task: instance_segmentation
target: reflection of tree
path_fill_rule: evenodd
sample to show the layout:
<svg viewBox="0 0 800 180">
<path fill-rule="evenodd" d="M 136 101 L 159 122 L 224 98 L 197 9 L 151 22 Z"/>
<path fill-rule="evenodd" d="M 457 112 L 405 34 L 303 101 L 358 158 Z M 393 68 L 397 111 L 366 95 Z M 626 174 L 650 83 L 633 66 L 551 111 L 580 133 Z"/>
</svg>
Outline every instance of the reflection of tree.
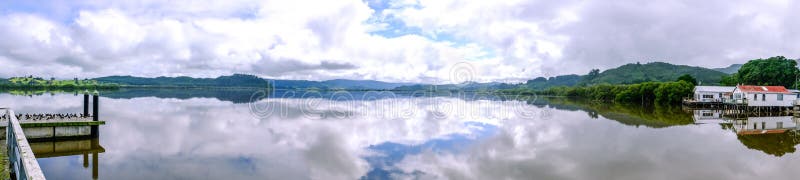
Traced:
<svg viewBox="0 0 800 180">
<path fill-rule="evenodd" d="M 771 133 L 767 134 L 747 135 L 737 135 L 740 142 L 750 149 L 759 150 L 765 153 L 779 157 L 787 153 L 792 153 L 796 150 L 795 146 L 800 144 L 800 133 L 796 131 L 788 131 L 784 133 Z"/>
<path fill-rule="evenodd" d="M 613 120 L 626 125 L 635 126 L 644 126 L 654 128 L 660 128 L 681 125 L 693 124 L 694 121 L 690 113 L 683 111 L 680 106 L 645 106 L 629 104 L 615 103 L 606 103 L 593 101 L 589 101 L 577 99 L 552 97 L 554 98 L 538 98 L 538 104 L 548 104 L 548 106 L 558 109 L 568 110 L 579 109 L 588 113 L 590 117 L 595 118 L 599 115 L 605 118 Z"/>
</svg>

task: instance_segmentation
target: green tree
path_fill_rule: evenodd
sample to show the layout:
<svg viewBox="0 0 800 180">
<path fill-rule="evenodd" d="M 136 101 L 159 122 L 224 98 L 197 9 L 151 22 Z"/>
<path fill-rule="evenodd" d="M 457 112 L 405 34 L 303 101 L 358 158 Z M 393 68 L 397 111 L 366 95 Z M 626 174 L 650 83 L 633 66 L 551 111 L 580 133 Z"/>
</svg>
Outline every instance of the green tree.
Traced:
<svg viewBox="0 0 800 180">
<path fill-rule="evenodd" d="M 676 104 L 681 102 L 683 98 L 688 96 L 688 95 L 692 94 L 694 86 L 688 82 L 682 81 L 676 82 L 669 82 L 663 83 L 654 91 L 656 103 L 663 104 Z"/>
<path fill-rule="evenodd" d="M 590 80 L 591 80 L 598 77 L 600 73 L 599 69 L 593 69 L 587 74 L 587 78 Z"/>
<path fill-rule="evenodd" d="M 733 75 L 727 76 L 723 76 L 720 82 L 721 85 L 728 86 L 732 86 L 737 85 L 738 81 L 735 78 L 735 74 Z"/>
<path fill-rule="evenodd" d="M 800 73 L 797 67 L 797 62 L 786 58 L 782 56 L 777 56 L 766 59 L 760 59 L 752 60 L 743 65 L 735 75 L 733 75 L 735 80 L 739 83 L 751 85 L 769 85 L 782 86 L 790 88 L 795 88 L 795 80 Z"/>
<path fill-rule="evenodd" d="M 696 79 L 692 76 L 688 74 L 685 74 L 681 76 L 676 80 L 679 81 L 685 81 L 692 84 L 693 85 L 697 85 L 698 83 Z"/>
<path fill-rule="evenodd" d="M 583 79 L 577 84 L 582 85 L 591 84 L 592 81 L 600 76 L 600 70 L 598 69 L 592 69 L 588 74 L 583 77 Z"/>
</svg>

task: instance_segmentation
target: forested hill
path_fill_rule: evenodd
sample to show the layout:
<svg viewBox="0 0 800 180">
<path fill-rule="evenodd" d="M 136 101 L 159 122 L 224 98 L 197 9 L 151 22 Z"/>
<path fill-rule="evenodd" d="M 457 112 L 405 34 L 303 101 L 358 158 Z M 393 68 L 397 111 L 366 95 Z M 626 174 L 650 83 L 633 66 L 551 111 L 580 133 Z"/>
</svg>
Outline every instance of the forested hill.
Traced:
<svg viewBox="0 0 800 180">
<path fill-rule="evenodd" d="M 682 75 L 688 74 L 696 78 L 698 82 L 704 85 L 708 85 L 719 84 L 720 80 L 727 74 L 725 73 L 710 69 L 699 67 L 680 65 L 676 65 L 660 62 L 654 62 L 645 64 L 634 63 L 628 64 L 615 68 L 604 71 L 594 76 L 591 74 L 586 76 L 584 81 L 588 84 L 597 84 L 601 83 L 618 84 L 629 84 L 653 81 L 663 82 L 666 81 L 673 81 Z"/>
<path fill-rule="evenodd" d="M 92 79 L 100 82 L 121 84 L 119 85 L 138 86 L 169 87 L 265 87 L 269 86 L 280 89 L 304 89 L 308 88 L 329 89 L 390 89 L 406 85 L 413 85 L 409 83 L 393 83 L 369 80 L 351 80 L 339 79 L 323 81 L 293 80 L 270 80 L 251 75 L 237 74 L 229 76 L 221 76 L 217 78 L 196 78 L 183 76 L 179 77 L 160 77 L 152 78 L 128 76 L 109 76 Z"/>
<path fill-rule="evenodd" d="M 368 80 L 357 80 L 337 79 L 332 80 L 320 81 L 296 80 L 273 80 L 275 88 L 284 89 L 299 89 L 308 88 L 331 89 L 369 89 L 376 90 L 391 89 L 403 86 L 412 85 L 414 84 L 410 83 L 393 83 L 380 81 Z"/>
<path fill-rule="evenodd" d="M 144 86 L 175 87 L 268 87 L 268 81 L 253 75 L 235 74 L 230 76 L 222 76 L 215 78 L 195 78 L 183 76 L 177 77 L 161 77 L 151 78 L 127 76 L 109 76 L 92 79 L 99 82 L 110 83 L 115 83 L 123 85 Z"/>
</svg>

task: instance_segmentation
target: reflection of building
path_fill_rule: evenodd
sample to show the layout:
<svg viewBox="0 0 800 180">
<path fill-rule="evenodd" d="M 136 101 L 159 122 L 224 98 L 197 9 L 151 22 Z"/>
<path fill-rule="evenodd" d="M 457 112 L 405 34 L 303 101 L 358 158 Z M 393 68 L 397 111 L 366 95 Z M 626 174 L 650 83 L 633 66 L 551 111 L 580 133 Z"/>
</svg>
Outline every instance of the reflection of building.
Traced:
<svg viewBox="0 0 800 180">
<path fill-rule="evenodd" d="M 775 117 L 749 117 L 745 120 L 746 119 L 736 120 L 734 122 L 734 129 L 736 133 L 740 135 L 759 134 L 782 133 L 786 132 L 788 130 L 797 129 L 797 119 L 791 116 L 779 116 Z"/>
<path fill-rule="evenodd" d="M 722 111 L 718 110 L 694 110 L 693 113 L 694 113 L 693 117 L 695 121 L 695 124 L 715 124 L 724 123 L 725 121 L 722 116 Z"/>
<path fill-rule="evenodd" d="M 758 150 L 768 154 L 780 157 L 788 153 L 792 153 L 796 151 L 795 145 L 800 144 L 800 131 L 798 131 L 798 118 L 790 116 L 779 116 L 777 117 L 751 117 L 734 122 L 734 130 L 737 134 L 737 139 L 748 148 Z"/>
</svg>

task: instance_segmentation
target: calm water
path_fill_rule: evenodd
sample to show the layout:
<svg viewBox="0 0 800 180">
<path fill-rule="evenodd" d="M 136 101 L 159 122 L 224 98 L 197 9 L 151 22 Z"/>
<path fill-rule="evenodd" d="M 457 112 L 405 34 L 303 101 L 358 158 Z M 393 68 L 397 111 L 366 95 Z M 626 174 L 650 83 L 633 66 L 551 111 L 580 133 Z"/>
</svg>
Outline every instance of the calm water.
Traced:
<svg viewBox="0 0 800 180">
<path fill-rule="evenodd" d="M 796 179 L 800 161 L 796 148 L 800 141 L 793 117 L 722 118 L 716 111 L 687 112 L 675 107 L 645 108 L 633 106 L 585 103 L 559 98 L 506 98 L 451 95 L 428 96 L 417 94 L 403 94 L 393 95 L 358 92 L 351 94 L 297 92 L 293 94 L 279 92 L 266 98 L 254 90 L 216 91 L 184 90 L 125 90 L 116 92 L 104 92 L 101 98 L 100 117 L 108 123 L 100 128 L 99 144 L 105 151 L 99 154 L 98 179 L 534 179 Z M 82 112 L 82 96 L 66 94 L 24 96 L 0 93 L 0 105 L 10 107 L 19 113 L 44 112 Z M 40 158 L 39 162 L 47 177 L 53 179 L 92 179 L 92 166 L 85 167 L 83 155 Z M 779 133 L 757 134 L 762 129 L 781 129 Z"/>
</svg>

